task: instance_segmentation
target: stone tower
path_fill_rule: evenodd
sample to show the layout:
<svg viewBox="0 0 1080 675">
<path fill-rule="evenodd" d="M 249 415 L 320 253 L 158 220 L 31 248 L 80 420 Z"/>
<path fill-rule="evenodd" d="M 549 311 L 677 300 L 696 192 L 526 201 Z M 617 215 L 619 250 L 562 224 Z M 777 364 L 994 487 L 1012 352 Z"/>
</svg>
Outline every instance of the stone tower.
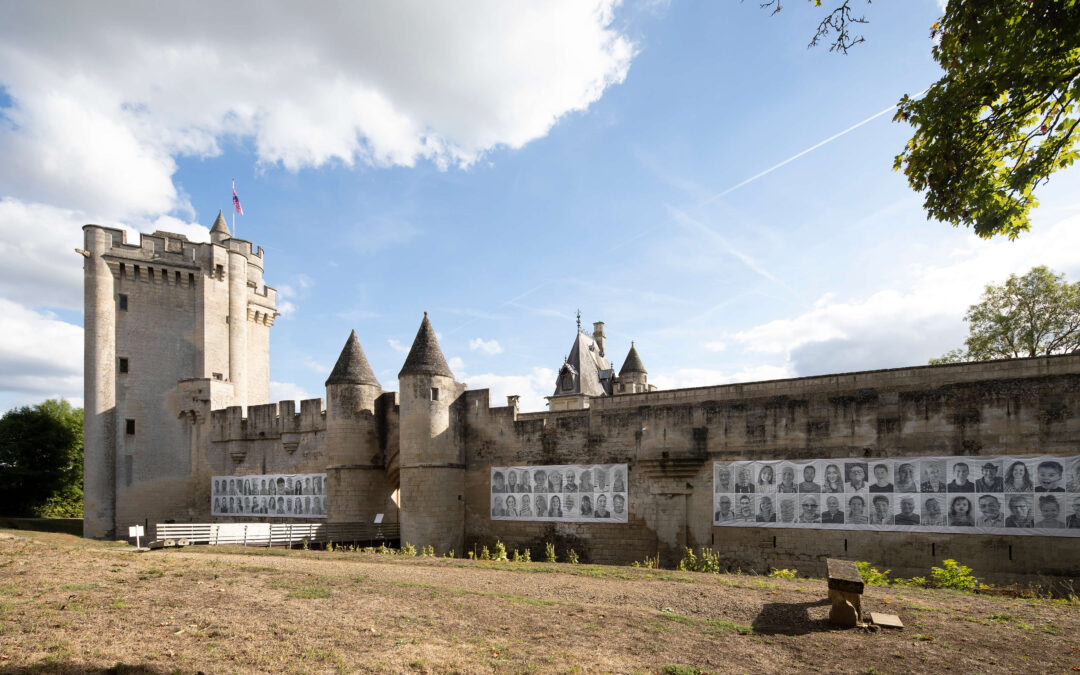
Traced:
<svg viewBox="0 0 1080 675">
<path fill-rule="evenodd" d="M 390 498 L 394 488 L 386 478 L 386 458 L 380 450 L 376 413 L 376 402 L 382 391 L 363 350 L 356 333 L 352 331 L 326 383 L 326 424 L 328 520 L 332 522 L 371 522 L 374 514 L 380 513 L 394 515 L 397 509 Z"/>
<path fill-rule="evenodd" d="M 200 470 L 196 424 L 209 409 L 269 402 L 269 330 L 276 316 L 276 292 L 263 284 L 263 251 L 246 241 L 230 237 L 221 212 L 211 229 L 211 243 L 193 243 L 182 235 L 160 231 L 140 237 L 139 244 L 127 243 L 124 231 L 90 224 L 84 227 L 84 341 L 84 391 L 86 419 L 84 430 L 84 535 L 90 537 L 113 537 L 123 526 L 189 518 L 189 476 Z"/>
<path fill-rule="evenodd" d="M 651 391 L 647 383 L 647 373 L 632 341 L 631 347 L 620 370 L 618 380 L 618 393 L 637 393 Z"/>
<path fill-rule="evenodd" d="M 426 313 L 399 377 L 400 399 L 400 505 L 401 539 L 418 547 L 432 545 L 438 555 L 453 549 L 460 556 L 464 543 L 464 479 L 465 475 L 464 448 L 457 430 L 460 414 L 458 400 L 466 388 L 455 381 L 438 344 L 435 334 Z"/>
</svg>

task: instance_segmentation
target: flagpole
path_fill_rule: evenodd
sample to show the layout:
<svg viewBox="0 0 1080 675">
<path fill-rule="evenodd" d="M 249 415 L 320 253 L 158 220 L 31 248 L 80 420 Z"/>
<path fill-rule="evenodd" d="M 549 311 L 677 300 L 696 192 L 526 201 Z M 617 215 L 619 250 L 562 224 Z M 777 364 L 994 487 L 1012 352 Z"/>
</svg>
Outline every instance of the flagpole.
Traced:
<svg viewBox="0 0 1080 675">
<path fill-rule="evenodd" d="M 232 209 L 232 237 L 235 238 L 235 217 L 236 213 L 235 204 L 234 204 Z M 233 194 L 236 195 L 235 186 L 235 178 L 233 178 L 232 181 Z"/>
</svg>

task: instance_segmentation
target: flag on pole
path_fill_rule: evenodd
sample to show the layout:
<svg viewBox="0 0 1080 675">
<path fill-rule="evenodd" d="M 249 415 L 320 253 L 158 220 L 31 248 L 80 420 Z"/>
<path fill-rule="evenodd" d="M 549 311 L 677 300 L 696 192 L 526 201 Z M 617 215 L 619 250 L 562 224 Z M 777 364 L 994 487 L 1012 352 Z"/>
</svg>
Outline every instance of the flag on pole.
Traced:
<svg viewBox="0 0 1080 675">
<path fill-rule="evenodd" d="M 233 194 L 232 199 L 235 210 L 237 214 L 243 215 L 243 211 L 234 184 L 233 189 Z"/>
</svg>

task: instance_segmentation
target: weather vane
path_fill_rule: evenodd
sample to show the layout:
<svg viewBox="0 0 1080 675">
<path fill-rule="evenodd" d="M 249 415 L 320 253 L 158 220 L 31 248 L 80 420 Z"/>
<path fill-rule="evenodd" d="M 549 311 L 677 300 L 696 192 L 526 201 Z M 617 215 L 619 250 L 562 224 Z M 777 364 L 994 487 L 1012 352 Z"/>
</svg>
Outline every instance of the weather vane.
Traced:
<svg viewBox="0 0 1080 675">
<path fill-rule="evenodd" d="M 581 314 L 580 309 L 578 309 L 576 314 L 576 318 L 577 330 L 579 333 L 581 330 Z"/>
</svg>

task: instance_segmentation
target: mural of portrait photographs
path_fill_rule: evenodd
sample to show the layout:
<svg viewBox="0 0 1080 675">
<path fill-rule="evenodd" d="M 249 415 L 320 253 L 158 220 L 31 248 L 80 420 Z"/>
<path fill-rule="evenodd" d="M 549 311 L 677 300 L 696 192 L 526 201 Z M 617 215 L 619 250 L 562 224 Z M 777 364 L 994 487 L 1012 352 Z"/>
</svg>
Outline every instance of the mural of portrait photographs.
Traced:
<svg viewBox="0 0 1080 675">
<path fill-rule="evenodd" d="M 212 478 L 211 490 L 212 516 L 242 516 L 276 518 L 326 518 L 326 473 L 314 474 L 279 474 L 236 476 L 216 476 Z"/>
<path fill-rule="evenodd" d="M 844 529 L 1080 536 L 1080 457 L 1038 456 L 967 456 L 872 459 L 827 459 L 807 461 L 741 461 L 713 463 L 714 526 Z"/>
<path fill-rule="evenodd" d="M 608 465 L 568 465 L 491 467 L 491 518 L 495 520 L 627 523 L 628 519 L 627 483 L 628 469 L 626 464 Z"/>
</svg>

